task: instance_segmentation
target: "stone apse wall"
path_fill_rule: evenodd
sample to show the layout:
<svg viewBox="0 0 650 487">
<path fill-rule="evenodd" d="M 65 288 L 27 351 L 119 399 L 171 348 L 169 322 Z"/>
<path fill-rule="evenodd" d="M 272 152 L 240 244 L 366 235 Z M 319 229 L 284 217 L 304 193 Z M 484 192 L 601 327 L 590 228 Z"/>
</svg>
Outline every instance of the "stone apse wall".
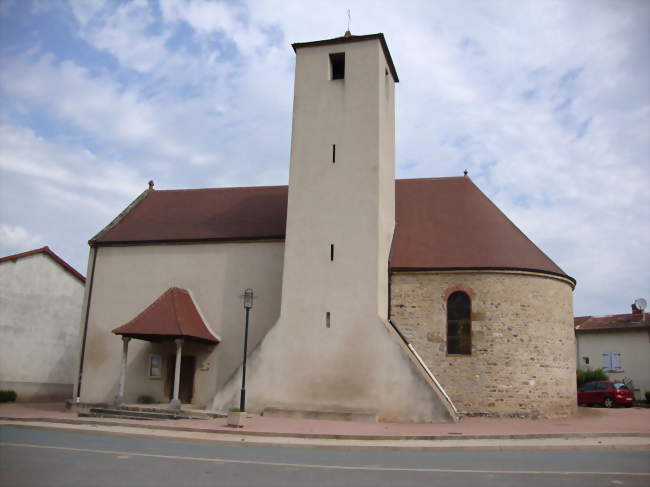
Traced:
<svg viewBox="0 0 650 487">
<path fill-rule="evenodd" d="M 482 272 L 395 273 L 392 277 L 392 319 L 407 337 L 450 396 L 461 413 L 503 416 L 518 415 L 530 417 L 560 417 L 576 413 L 575 344 L 573 321 L 572 288 L 567 281 L 536 274 Z M 446 299 L 456 290 L 464 291 L 471 297 L 472 315 L 472 355 L 446 355 Z"/>
</svg>

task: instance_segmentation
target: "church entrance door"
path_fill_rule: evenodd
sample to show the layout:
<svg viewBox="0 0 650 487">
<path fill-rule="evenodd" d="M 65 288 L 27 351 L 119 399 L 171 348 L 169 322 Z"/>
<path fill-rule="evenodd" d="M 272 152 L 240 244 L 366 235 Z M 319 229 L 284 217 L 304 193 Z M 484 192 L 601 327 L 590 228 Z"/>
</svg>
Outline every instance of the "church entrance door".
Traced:
<svg viewBox="0 0 650 487">
<path fill-rule="evenodd" d="M 181 357 L 181 364 L 179 390 L 179 400 L 184 404 L 191 404 L 193 396 L 193 392 L 195 369 L 195 356 L 184 356 Z M 169 399 L 171 400 L 174 388 L 174 370 L 176 357 L 173 355 L 169 355 L 167 359 L 167 376 L 165 384 L 165 392 Z"/>
</svg>

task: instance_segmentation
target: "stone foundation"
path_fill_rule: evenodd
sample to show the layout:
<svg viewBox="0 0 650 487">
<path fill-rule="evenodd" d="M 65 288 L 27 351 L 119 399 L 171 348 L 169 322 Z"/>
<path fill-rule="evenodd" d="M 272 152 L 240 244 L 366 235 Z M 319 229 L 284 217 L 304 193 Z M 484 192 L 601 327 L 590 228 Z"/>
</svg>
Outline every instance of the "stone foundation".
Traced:
<svg viewBox="0 0 650 487">
<path fill-rule="evenodd" d="M 572 415 L 576 413 L 575 345 L 573 322 L 572 287 L 567 281 L 537 274 L 486 272 L 432 272 L 428 273 L 401 273 L 392 275 L 392 319 L 406 336 L 447 392 L 461 413 L 503 416 L 556 417 Z M 466 292 L 472 299 L 472 355 L 447 355 L 446 350 L 446 298 L 457 289 Z"/>
</svg>

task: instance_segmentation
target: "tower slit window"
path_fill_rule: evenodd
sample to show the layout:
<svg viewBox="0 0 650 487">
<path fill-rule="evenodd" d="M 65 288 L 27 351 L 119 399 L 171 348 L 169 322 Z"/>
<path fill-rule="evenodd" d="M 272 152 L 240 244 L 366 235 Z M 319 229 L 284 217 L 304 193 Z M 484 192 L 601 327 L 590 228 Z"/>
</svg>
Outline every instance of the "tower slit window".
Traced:
<svg viewBox="0 0 650 487">
<path fill-rule="evenodd" d="M 451 294 L 447 301 L 447 353 L 451 355 L 471 355 L 471 301 L 469 296 L 460 290 Z"/>
<path fill-rule="evenodd" d="M 329 55 L 330 59 L 330 64 L 331 80 L 344 79 L 345 75 L 345 53 L 333 53 Z"/>
<path fill-rule="evenodd" d="M 330 260 L 333 261 L 334 259 L 334 244 L 331 244 L 330 247 Z"/>
<path fill-rule="evenodd" d="M 334 143 L 332 146 L 332 163 L 335 163 L 336 161 L 336 146 Z"/>
<path fill-rule="evenodd" d="M 331 313 L 329 311 L 327 312 L 326 313 L 326 328 L 330 328 L 331 321 L 330 323 L 331 316 Z"/>
</svg>

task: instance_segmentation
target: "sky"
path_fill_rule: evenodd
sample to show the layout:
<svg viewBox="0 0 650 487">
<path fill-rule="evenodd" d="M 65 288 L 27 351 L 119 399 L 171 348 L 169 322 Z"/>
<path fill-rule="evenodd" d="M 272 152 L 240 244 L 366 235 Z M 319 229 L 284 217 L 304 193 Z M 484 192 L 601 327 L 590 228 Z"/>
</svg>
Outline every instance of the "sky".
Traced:
<svg viewBox="0 0 650 487">
<path fill-rule="evenodd" d="M 527 0 L 271 1 L 142 0 L 105 2 L 89 0 L 0 0 L 0 257 L 46 245 L 85 275 L 89 240 L 155 180 L 156 189 L 272 185 L 287 185 L 292 114 L 294 53 L 289 44 L 338 37 L 347 29 L 349 7 L 352 34 L 384 33 L 401 81 L 396 88 L 396 171 L 399 178 L 460 176 L 466 168 L 471 178 L 521 230 L 578 283 L 574 295 L 575 315 L 627 313 L 634 298 L 650 298 L 650 191 L 650 2 L 643 0 Z"/>
</svg>

